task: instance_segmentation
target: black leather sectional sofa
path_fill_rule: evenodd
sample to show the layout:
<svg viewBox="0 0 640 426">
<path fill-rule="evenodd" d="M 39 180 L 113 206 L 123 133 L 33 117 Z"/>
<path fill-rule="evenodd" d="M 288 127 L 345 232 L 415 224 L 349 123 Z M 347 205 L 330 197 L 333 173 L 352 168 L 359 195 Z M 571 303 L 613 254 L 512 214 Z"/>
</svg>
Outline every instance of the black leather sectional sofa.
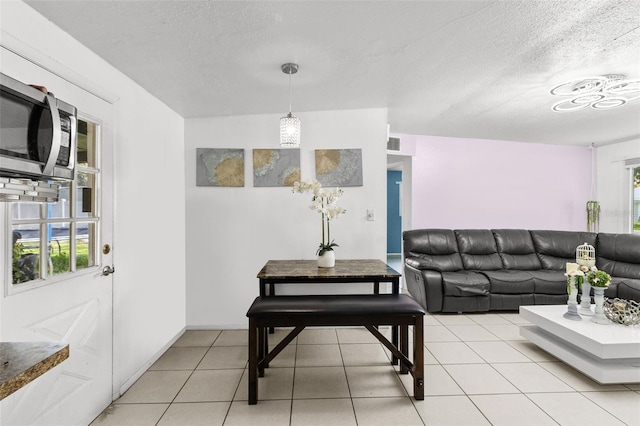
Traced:
<svg viewBox="0 0 640 426">
<path fill-rule="evenodd" d="M 517 310 L 520 305 L 545 304 L 565 304 L 568 298 L 565 271 L 567 262 L 575 262 L 576 247 L 586 242 L 596 248 L 596 266 L 612 275 L 612 283 L 605 292 L 606 297 L 615 297 L 640 301 L 640 235 L 540 230 L 498 229 L 493 230 L 483 229 L 452 230 L 448 229 L 418 229 L 403 232 L 404 262 L 404 282 L 412 296 L 429 312 L 471 312 Z"/>
</svg>

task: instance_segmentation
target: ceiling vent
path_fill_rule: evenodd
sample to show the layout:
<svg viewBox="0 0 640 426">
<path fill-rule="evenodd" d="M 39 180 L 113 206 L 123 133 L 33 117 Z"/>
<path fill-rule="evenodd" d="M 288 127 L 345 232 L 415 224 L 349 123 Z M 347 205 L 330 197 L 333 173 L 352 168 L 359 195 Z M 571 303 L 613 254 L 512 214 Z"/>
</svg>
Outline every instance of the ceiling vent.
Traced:
<svg viewBox="0 0 640 426">
<path fill-rule="evenodd" d="M 387 144 L 387 150 L 394 151 L 400 151 L 400 138 L 394 137 L 389 137 Z"/>
</svg>

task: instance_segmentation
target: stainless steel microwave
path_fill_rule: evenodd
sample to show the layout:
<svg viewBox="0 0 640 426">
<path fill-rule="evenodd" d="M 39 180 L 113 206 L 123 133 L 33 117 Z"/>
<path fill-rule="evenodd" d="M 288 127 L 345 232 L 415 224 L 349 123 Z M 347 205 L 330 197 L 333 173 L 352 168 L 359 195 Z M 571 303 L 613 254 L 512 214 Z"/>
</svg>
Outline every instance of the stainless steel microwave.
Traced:
<svg viewBox="0 0 640 426">
<path fill-rule="evenodd" d="M 0 73 L 0 177 L 17 178 L 24 178 L 36 180 L 73 180 L 75 168 L 77 121 L 77 109 L 49 94 Z"/>
</svg>

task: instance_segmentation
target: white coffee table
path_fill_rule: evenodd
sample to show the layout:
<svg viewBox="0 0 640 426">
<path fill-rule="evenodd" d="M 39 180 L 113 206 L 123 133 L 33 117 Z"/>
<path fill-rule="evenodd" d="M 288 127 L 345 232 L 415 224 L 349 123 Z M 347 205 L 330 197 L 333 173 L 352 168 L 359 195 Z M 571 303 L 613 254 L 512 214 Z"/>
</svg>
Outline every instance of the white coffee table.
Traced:
<svg viewBox="0 0 640 426">
<path fill-rule="evenodd" d="M 534 325 L 521 325 L 519 334 L 571 366 L 602 384 L 619 383 L 640 383 L 640 327 L 616 324 L 602 325 L 591 322 L 589 317 L 582 317 L 582 321 L 575 321 L 564 318 L 563 314 L 567 311 L 567 305 L 520 306 L 520 316 Z"/>
</svg>

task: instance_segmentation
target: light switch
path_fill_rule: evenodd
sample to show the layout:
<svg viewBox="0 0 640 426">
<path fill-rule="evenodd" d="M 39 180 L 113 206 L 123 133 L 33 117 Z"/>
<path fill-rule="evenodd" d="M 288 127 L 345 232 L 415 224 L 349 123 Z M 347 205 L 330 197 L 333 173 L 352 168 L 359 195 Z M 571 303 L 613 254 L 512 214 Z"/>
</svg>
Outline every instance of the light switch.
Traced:
<svg viewBox="0 0 640 426">
<path fill-rule="evenodd" d="M 368 209 L 367 212 L 367 220 L 370 221 L 374 221 L 375 219 L 375 211 L 372 209 Z"/>
</svg>

